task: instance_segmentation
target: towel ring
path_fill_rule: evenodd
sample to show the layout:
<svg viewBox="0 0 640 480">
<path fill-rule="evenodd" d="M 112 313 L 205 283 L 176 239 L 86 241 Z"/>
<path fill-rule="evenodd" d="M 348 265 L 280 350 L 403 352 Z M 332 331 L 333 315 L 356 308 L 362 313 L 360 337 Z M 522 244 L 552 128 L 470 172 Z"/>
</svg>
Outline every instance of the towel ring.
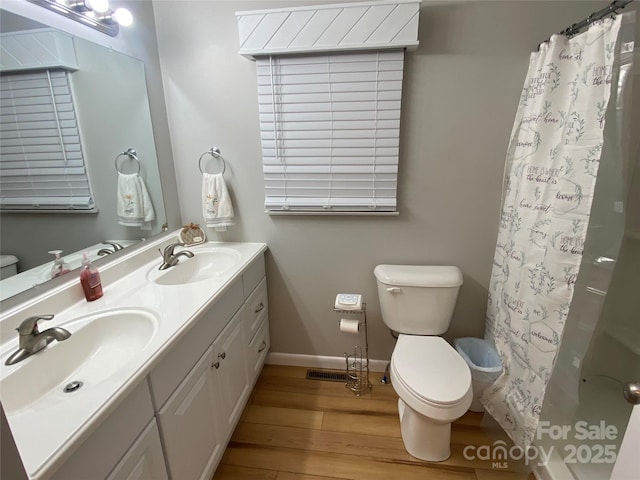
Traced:
<svg viewBox="0 0 640 480">
<path fill-rule="evenodd" d="M 220 153 L 220 149 L 217 147 L 213 147 L 202 154 L 199 159 L 198 163 L 200 172 L 204 174 L 205 173 L 202 167 L 202 159 L 207 155 L 209 155 L 215 159 L 222 161 L 222 174 L 224 174 L 226 170 L 226 162 Z"/>
<path fill-rule="evenodd" d="M 140 173 L 141 167 L 139 159 L 138 160 L 136 149 L 130 148 L 126 151 L 118 154 L 115 158 L 115 168 L 118 173 L 125 174 L 120 169 L 118 165 L 118 161 L 121 157 L 125 156 L 132 160 L 136 161 L 137 169 L 136 175 Z"/>
</svg>

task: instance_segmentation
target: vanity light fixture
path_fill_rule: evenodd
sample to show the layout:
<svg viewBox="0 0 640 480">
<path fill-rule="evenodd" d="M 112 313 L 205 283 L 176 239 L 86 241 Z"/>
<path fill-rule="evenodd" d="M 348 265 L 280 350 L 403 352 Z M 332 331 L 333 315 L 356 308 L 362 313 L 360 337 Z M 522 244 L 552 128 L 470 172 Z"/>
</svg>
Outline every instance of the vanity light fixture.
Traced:
<svg viewBox="0 0 640 480">
<path fill-rule="evenodd" d="M 83 13 L 92 11 L 98 13 L 106 13 L 109 9 L 109 4 L 108 0 L 70 0 L 67 4 L 70 8 L 79 12 Z"/>
<path fill-rule="evenodd" d="M 132 24 L 133 18 L 130 12 L 124 8 L 111 9 L 108 0 L 27 0 L 33 3 L 48 9 L 97 30 L 110 36 L 114 37 L 118 34 L 120 25 L 124 26 L 128 26 Z"/>
</svg>

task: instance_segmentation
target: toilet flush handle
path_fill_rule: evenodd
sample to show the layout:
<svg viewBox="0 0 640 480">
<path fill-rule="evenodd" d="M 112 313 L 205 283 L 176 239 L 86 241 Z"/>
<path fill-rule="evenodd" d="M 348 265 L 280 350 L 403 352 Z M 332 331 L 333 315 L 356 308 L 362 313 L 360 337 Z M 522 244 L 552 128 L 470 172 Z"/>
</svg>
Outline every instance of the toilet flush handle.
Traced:
<svg viewBox="0 0 640 480">
<path fill-rule="evenodd" d="M 398 287 L 387 287 L 386 290 L 387 292 L 392 293 L 400 293 L 401 291 L 402 290 Z"/>
</svg>

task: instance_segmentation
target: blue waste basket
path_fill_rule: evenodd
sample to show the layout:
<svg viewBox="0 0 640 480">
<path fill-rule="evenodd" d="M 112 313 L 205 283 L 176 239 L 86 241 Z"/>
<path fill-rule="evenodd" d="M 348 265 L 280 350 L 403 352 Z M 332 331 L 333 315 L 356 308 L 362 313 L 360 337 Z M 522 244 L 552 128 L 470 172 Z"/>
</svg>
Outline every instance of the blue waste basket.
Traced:
<svg viewBox="0 0 640 480">
<path fill-rule="evenodd" d="M 484 390 L 494 382 L 498 378 L 502 371 L 502 366 L 500 357 L 494 346 L 489 342 L 481 338 L 467 337 L 454 339 L 454 347 L 467 363 L 470 367 L 472 378 L 473 401 L 469 409 L 475 412 L 483 412 L 484 408 L 480 402 L 480 398 Z"/>
</svg>

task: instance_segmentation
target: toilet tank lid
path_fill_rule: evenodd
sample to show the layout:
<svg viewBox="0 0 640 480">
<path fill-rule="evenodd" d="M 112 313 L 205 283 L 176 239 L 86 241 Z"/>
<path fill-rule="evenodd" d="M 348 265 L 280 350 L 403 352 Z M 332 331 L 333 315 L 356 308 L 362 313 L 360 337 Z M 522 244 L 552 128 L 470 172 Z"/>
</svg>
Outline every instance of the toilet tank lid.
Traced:
<svg viewBox="0 0 640 480">
<path fill-rule="evenodd" d="M 0 267 L 4 267 L 12 265 L 17 263 L 18 261 L 17 257 L 16 257 L 12 255 L 6 255 L 2 254 L 4 255 L 0 255 Z"/>
<path fill-rule="evenodd" d="M 463 281 L 463 277 L 459 268 L 454 266 L 432 266 L 410 265 L 378 265 L 374 270 L 374 274 L 381 283 L 398 286 L 433 287 L 456 287 L 462 285 Z"/>
</svg>

